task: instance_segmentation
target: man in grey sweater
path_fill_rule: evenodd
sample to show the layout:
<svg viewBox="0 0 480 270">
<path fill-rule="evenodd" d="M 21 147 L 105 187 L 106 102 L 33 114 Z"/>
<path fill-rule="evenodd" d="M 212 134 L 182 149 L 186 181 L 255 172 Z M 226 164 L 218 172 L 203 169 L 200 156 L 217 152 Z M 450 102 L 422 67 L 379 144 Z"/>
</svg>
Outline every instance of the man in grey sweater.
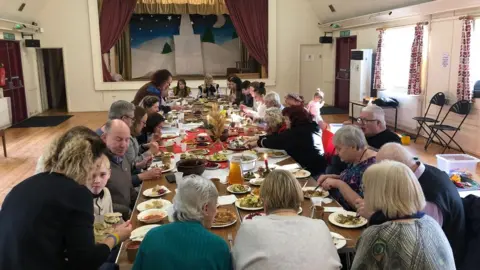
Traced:
<svg viewBox="0 0 480 270">
<path fill-rule="evenodd" d="M 109 151 L 108 155 L 111 165 L 111 176 L 107 184 L 107 187 L 110 191 L 112 198 L 114 212 L 120 212 L 125 220 L 130 219 L 131 208 L 134 204 L 137 196 L 137 193 L 133 187 L 131 176 L 131 165 L 124 157 L 127 150 L 130 138 L 130 129 L 124 121 L 116 119 L 117 120 L 109 120 L 106 124 L 104 130 L 106 131 L 102 134 L 102 138 L 106 144 Z"/>
</svg>

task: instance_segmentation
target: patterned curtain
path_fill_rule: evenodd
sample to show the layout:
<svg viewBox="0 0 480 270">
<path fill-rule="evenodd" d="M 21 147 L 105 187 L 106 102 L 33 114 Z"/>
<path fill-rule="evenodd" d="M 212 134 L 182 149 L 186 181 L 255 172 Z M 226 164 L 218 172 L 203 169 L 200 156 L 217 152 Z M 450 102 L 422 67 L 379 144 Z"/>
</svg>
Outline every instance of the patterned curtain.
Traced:
<svg viewBox="0 0 480 270">
<path fill-rule="evenodd" d="M 374 89 L 379 90 L 384 89 L 384 86 L 382 81 L 382 77 L 383 73 L 382 66 L 383 60 L 382 62 L 383 39 L 385 30 L 383 29 L 379 29 L 378 43 L 376 52 L 376 56 L 374 74 Z"/>
<path fill-rule="evenodd" d="M 417 24 L 415 28 L 415 36 L 413 42 L 411 51 L 410 68 L 408 87 L 408 95 L 421 95 L 421 85 L 422 65 L 423 43 L 424 35 L 423 37 L 424 31 L 424 23 L 420 24 Z"/>
<path fill-rule="evenodd" d="M 470 54 L 471 41 L 471 37 L 473 25 L 473 19 L 469 17 L 463 19 L 461 43 L 460 52 L 460 61 L 458 73 L 457 92 L 457 100 L 472 100 L 472 90 L 470 87 L 470 60 L 471 52 Z"/>
</svg>

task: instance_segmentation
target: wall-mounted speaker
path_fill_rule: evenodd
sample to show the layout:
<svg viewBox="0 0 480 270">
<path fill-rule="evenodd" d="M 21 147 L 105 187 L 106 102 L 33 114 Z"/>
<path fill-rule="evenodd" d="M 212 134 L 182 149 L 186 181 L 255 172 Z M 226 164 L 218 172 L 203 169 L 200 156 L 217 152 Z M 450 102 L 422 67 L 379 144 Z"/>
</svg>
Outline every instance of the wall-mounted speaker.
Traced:
<svg viewBox="0 0 480 270">
<path fill-rule="evenodd" d="M 329 44 L 333 43 L 333 37 L 329 36 L 322 36 L 324 37 L 320 37 L 319 42 L 322 44 Z"/>
<path fill-rule="evenodd" d="M 25 42 L 25 46 L 28 47 L 32 47 L 39 48 L 40 46 L 40 40 L 30 39 L 26 39 Z"/>
</svg>

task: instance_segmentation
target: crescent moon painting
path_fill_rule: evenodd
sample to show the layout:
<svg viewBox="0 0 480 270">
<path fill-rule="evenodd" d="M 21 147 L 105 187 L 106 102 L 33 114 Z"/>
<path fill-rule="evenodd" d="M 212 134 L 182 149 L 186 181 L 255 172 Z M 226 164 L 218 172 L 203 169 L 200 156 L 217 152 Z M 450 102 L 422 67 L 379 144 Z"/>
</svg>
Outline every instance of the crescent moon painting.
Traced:
<svg viewBox="0 0 480 270">
<path fill-rule="evenodd" d="M 226 22 L 226 19 L 224 15 L 222 13 L 221 15 L 217 15 L 217 20 L 213 26 L 213 28 L 220 28 L 224 26 Z"/>
</svg>

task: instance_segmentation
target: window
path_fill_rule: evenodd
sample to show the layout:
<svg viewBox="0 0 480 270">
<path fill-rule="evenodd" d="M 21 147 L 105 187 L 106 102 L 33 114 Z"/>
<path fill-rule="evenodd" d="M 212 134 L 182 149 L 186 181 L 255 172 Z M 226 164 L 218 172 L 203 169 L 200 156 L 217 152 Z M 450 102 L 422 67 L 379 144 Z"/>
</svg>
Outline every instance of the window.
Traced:
<svg viewBox="0 0 480 270">
<path fill-rule="evenodd" d="M 415 26 L 393 28 L 385 30 L 384 36 L 382 58 L 383 56 L 383 65 L 382 63 L 383 76 L 382 80 L 386 89 L 396 91 L 407 92 L 408 88 L 409 72 L 410 68 L 411 50 L 415 34 Z M 427 53 L 427 42 L 426 38 L 428 35 L 428 31 L 424 31 L 423 56 L 425 60 Z"/>
</svg>

